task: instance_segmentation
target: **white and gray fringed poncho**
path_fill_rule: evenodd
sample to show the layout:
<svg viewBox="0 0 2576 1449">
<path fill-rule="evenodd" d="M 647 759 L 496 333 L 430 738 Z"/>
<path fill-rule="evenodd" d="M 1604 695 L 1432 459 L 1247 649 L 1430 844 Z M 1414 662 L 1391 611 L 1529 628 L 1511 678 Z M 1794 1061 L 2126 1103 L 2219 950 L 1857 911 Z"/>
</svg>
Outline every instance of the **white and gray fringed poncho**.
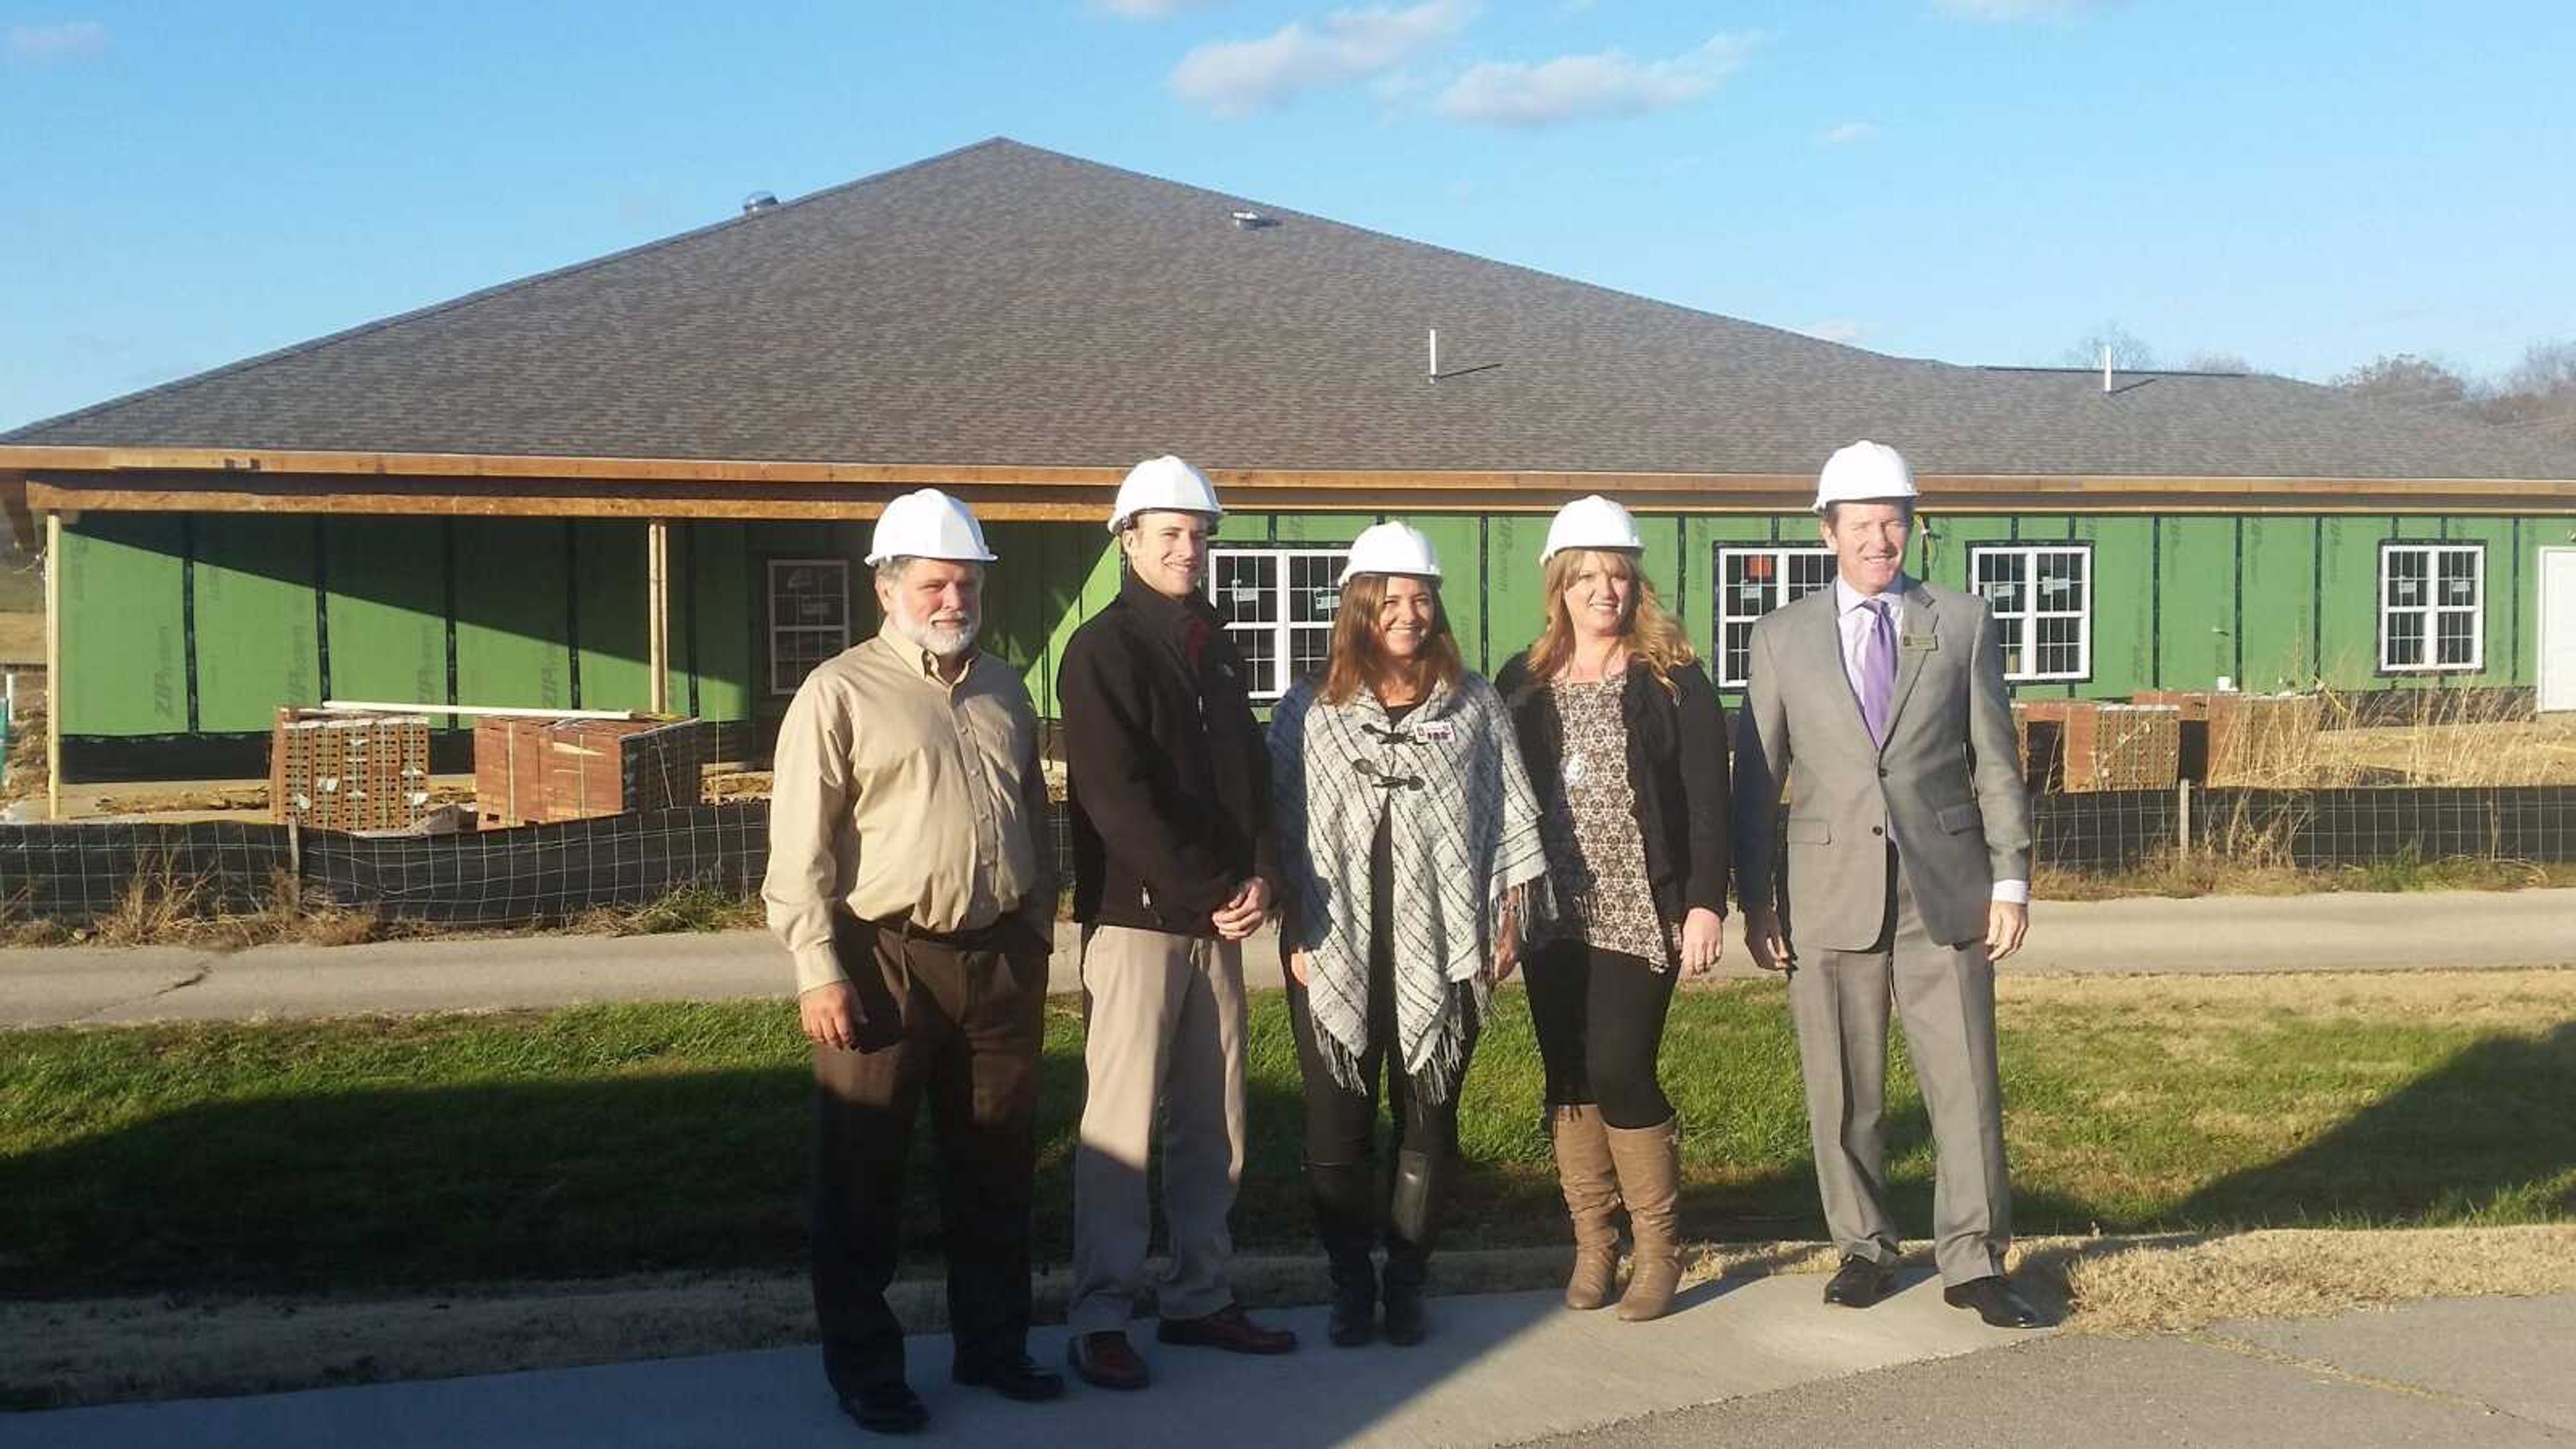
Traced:
<svg viewBox="0 0 2576 1449">
<path fill-rule="evenodd" d="M 1371 852 L 1379 819 L 1389 813 L 1393 900 L 1386 903 L 1392 950 L 1393 1042 L 1412 1088 L 1424 1102 L 1450 1101 L 1463 1074 L 1470 1009 L 1481 1019 L 1491 997 L 1488 971 L 1505 893 L 1516 885 L 1544 892 L 1546 875 L 1537 805 L 1515 742 L 1510 715 L 1489 682 L 1469 672 L 1455 686 L 1439 685 L 1395 727 L 1374 695 L 1362 692 L 1340 707 L 1321 703 L 1312 682 L 1299 682 L 1276 706 L 1268 733 L 1284 895 L 1295 934 L 1281 949 L 1309 952 L 1309 1002 L 1321 1052 L 1339 1084 L 1364 1091 L 1360 1067 L 1370 1037 Z"/>
</svg>

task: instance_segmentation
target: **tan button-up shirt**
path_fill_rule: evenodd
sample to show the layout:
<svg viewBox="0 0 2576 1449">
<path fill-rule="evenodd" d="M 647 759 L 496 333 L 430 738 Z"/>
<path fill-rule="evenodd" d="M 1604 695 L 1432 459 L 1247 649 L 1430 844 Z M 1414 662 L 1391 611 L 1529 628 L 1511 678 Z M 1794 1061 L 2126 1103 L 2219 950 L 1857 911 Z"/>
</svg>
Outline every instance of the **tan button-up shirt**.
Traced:
<svg viewBox="0 0 2576 1449">
<path fill-rule="evenodd" d="M 1005 664 L 979 652 L 954 686 L 938 678 L 933 658 L 889 628 L 813 670 L 789 706 L 775 747 L 769 857 L 763 890 L 768 923 L 793 956 L 798 991 L 847 978 L 832 948 L 831 916 L 836 906 L 869 920 L 905 919 L 929 931 L 954 932 L 987 927 L 1009 910 L 1021 910 L 1042 934 L 1051 930 L 1057 894 L 1035 713 L 1020 678 Z"/>
</svg>

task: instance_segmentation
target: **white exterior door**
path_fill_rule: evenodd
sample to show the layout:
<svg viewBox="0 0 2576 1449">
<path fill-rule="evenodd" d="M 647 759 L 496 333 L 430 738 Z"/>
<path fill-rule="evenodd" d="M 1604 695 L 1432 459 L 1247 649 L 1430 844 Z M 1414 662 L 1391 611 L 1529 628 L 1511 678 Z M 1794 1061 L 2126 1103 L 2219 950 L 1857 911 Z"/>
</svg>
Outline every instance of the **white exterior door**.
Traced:
<svg viewBox="0 0 2576 1449">
<path fill-rule="evenodd" d="M 2540 549 L 2539 641 L 2538 706 L 2543 711 L 2576 711 L 2576 548 L 2560 547 Z"/>
</svg>

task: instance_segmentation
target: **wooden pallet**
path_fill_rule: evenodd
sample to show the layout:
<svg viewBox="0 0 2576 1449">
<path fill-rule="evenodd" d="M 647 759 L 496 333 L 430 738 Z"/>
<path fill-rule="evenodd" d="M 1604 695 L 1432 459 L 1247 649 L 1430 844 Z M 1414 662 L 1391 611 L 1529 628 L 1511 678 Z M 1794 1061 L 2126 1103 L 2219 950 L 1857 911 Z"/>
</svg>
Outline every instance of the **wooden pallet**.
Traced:
<svg viewBox="0 0 2576 1449">
<path fill-rule="evenodd" d="M 317 829 L 345 831 L 409 829 L 423 818 L 429 807 L 429 722 L 427 716 L 280 709 L 273 732 L 270 783 L 271 814 L 276 821 Z"/>
</svg>

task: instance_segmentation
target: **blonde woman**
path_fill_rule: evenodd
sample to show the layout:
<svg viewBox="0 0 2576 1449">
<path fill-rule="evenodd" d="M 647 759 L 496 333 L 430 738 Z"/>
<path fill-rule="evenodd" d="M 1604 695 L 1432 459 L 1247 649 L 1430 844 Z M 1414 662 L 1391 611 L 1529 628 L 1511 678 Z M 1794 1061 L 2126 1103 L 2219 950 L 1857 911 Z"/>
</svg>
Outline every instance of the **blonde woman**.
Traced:
<svg viewBox="0 0 2576 1449">
<path fill-rule="evenodd" d="M 1514 970 L 1524 892 L 1544 876 L 1537 809 L 1502 702 L 1490 684 L 1465 669 L 1438 596 L 1439 564 L 1426 537 L 1399 522 L 1369 528 L 1354 544 L 1344 577 L 1325 676 L 1296 684 L 1276 707 L 1269 736 L 1292 1025 L 1305 1091 L 1304 1166 L 1335 1289 L 1327 1336 L 1338 1346 L 1360 1346 L 1375 1337 L 1378 1287 L 1371 1253 L 1384 1231 L 1384 1337 L 1401 1346 L 1426 1335 L 1421 1297 L 1443 1189 L 1455 1155 L 1460 1087 L 1496 981 Z M 1373 1146 L 1381 1076 L 1395 1122 L 1390 1196 L 1378 1195 Z"/>
<path fill-rule="evenodd" d="M 1615 1212 L 1624 1199 L 1635 1252 L 1630 1282 L 1617 1310 L 1624 1321 L 1652 1320 L 1668 1311 L 1678 1282 L 1678 1118 L 1656 1079 L 1659 1045 L 1677 974 L 1706 974 L 1718 963 L 1728 876 L 1728 754 L 1724 710 L 1679 625 L 1662 610 L 1642 564 L 1642 543 L 1630 514 L 1614 501 L 1593 495 L 1559 510 L 1543 553 L 1547 621 L 1540 638 L 1498 677 L 1540 805 L 1554 911 L 1535 931 L 1526 973 L 1530 1007 L 1545 1066 L 1551 1135 L 1578 1251 L 1565 1302 L 1574 1309 L 1606 1305 L 1617 1271 Z"/>
</svg>

